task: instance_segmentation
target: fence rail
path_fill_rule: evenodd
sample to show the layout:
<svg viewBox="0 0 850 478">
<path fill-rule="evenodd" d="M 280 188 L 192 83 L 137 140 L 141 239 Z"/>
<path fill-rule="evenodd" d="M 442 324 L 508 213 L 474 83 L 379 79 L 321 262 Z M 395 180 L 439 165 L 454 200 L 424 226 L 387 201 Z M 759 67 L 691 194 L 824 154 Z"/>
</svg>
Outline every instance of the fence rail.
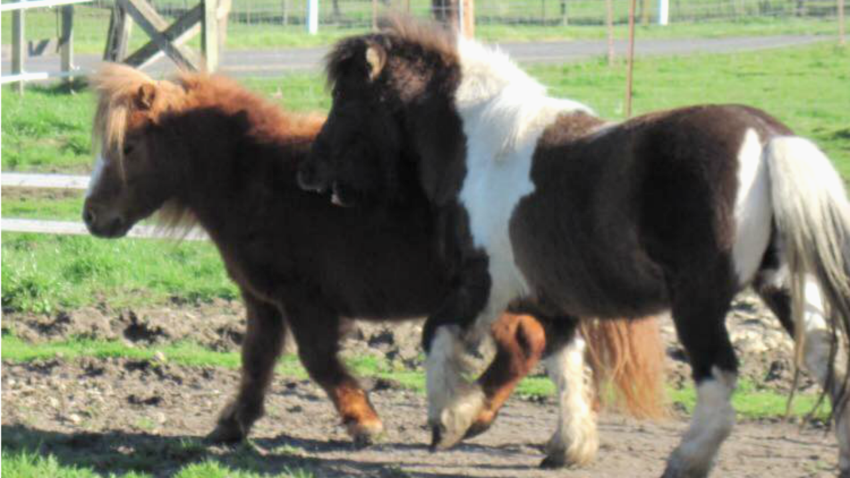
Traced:
<svg viewBox="0 0 850 478">
<path fill-rule="evenodd" d="M 56 189 L 84 190 L 88 188 L 90 178 L 85 176 L 50 174 L 3 173 L 0 177 L 0 184 L 3 188 Z M 41 233 L 65 235 L 90 235 L 84 224 L 76 222 L 9 218 L 0 218 L 0 230 L 7 232 Z M 135 225 L 126 237 L 141 238 L 167 239 L 175 237 L 169 232 L 163 231 L 154 226 Z M 208 236 L 201 230 L 196 228 L 178 237 L 183 240 L 208 240 Z"/>
</svg>

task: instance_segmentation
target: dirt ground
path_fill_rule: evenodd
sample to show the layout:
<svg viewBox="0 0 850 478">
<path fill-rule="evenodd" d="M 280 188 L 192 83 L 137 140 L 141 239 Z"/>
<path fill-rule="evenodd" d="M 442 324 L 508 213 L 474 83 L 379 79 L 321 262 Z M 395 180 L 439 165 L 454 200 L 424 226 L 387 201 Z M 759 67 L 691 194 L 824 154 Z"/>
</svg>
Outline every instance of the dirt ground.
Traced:
<svg viewBox="0 0 850 478">
<path fill-rule="evenodd" d="M 366 449 L 354 449 L 328 400 L 317 386 L 306 380 L 278 379 L 267 400 L 267 414 L 253 430 L 253 448 L 208 447 L 197 444 L 211 429 L 219 412 L 236 387 L 239 371 L 116 358 L 67 360 L 59 358 L 22 364 L 2 363 L 2 437 L 4 448 L 40 447 L 40 453 L 54 453 L 63 464 L 81 464 L 102 471 L 143 471 L 167 477 L 186 464 L 209 456 L 234 469 L 273 472 L 302 467 L 321 477 L 424 477 L 465 476 L 488 477 L 656 477 L 661 474 L 665 458 L 677 442 L 688 421 L 682 413 L 662 423 L 639 422 L 606 412 L 600 418 L 601 449 L 596 463 L 584 469 L 549 471 L 536 468 L 543 456 L 540 447 L 554 430 L 555 404 L 550 401 L 512 399 L 491 431 L 450 451 L 432 454 L 428 450 L 424 397 L 387 380 L 371 381 L 372 399 L 387 429 L 382 443 Z M 197 307 L 177 307 L 130 311 L 87 309 L 48 317 L 6 313 L 2 327 L 31 342 L 78 336 L 123 340 L 140 346 L 188 339 L 219 350 L 237 350 L 243 326 L 241 305 L 218 303 Z M 724 446 L 713 477 L 835 477 L 837 448 L 831 434 L 816 426 L 764 421 L 740 421 Z M 791 378 L 791 343 L 751 296 L 739 299 L 729 320 L 734 342 L 742 358 L 744 375 L 769 388 L 786 391 Z M 345 345 L 349 353 L 382 355 L 414 368 L 419 366 L 419 323 L 411 322 L 395 327 L 355 324 Z M 667 318 L 661 327 L 667 340 L 671 381 L 684 382 L 688 373 Z"/>
</svg>

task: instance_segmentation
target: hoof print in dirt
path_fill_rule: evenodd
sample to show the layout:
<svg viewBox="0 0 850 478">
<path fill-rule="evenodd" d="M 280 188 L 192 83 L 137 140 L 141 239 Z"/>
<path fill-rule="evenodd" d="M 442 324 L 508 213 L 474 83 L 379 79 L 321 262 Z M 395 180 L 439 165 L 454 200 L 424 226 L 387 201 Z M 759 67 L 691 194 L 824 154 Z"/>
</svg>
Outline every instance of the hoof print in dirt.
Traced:
<svg viewBox="0 0 850 478">
<path fill-rule="evenodd" d="M 161 327 L 152 325 L 146 321 L 140 321 L 137 315 L 132 310 L 129 314 L 129 325 L 125 327 L 123 334 L 126 339 L 133 342 L 140 342 L 153 343 L 160 339 L 165 339 L 169 338 L 165 330 Z"/>
</svg>

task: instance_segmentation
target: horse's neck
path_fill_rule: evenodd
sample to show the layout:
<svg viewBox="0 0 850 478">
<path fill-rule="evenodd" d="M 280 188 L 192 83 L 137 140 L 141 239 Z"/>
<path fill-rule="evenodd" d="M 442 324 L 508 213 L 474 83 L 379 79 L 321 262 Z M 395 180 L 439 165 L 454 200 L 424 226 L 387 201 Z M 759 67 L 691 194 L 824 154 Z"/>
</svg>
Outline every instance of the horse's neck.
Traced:
<svg viewBox="0 0 850 478">
<path fill-rule="evenodd" d="M 232 230 L 242 221 L 256 220 L 256 207 L 295 186 L 295 164 L 307 154 L 307 146 L 292 142 L 290 138 L 259 138 L 247 135 L 236 139 L 228 151 L 221 151 L 212 155 L 194 154 L 189 173 L 190 180 L 185 191 L 185 201 L 204 229 L 213 235 L 225 229 Z"/>
</svg>

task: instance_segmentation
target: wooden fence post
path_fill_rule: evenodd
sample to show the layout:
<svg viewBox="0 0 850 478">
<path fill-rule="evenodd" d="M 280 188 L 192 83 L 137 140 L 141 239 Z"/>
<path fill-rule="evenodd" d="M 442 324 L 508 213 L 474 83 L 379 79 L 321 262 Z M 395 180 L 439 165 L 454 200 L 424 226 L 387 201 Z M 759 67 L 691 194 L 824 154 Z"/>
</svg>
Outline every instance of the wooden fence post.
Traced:
<svg viewBox="0 0 850 478">
<path fill-rule="evenodd" d="M 201 30 L 201 40 L 202 50 L 205 60 L 206 71 L 213 72 L 217 70 L 219 63 L 219 42 L 218 37 L 219 29 L 217 0 L 201 0 L 203 4 L 203 12 Z"/>
<path fill-rule="evenodd" d="M 12 54 L 12 74 L 22 74 L 24 67 L 24 60 L 26 55 L 24 34 L 25 30 L 24 14 L 24 10 L 16 10 L 12 12 L 12 41 L 13 45 Z M 22 94 L 24 89 L 24 81 L 19 81 L 16 88 L 19 94 Z"/>
<path fill-rule="evenodd" d="M 110 20 L 107 39 L 103 57 L 104 61 L 121 62 L 126 58 L 130 35 L 133 24 L 126 9 L 121 2 L 116 2 L 113 8 Z"/>
<path fill-rule="evenodd" d="M 630 0 L 629 21 L 629 45 L 628 60 L 627 83 L 626 90 L 625 113 L 625 117 L 627 118 L 631 117 L 632 111 L 632 99 L 633 77 L 634 51 L 634 46 L 635 14 L 636 0 Z"/>
</svg>

